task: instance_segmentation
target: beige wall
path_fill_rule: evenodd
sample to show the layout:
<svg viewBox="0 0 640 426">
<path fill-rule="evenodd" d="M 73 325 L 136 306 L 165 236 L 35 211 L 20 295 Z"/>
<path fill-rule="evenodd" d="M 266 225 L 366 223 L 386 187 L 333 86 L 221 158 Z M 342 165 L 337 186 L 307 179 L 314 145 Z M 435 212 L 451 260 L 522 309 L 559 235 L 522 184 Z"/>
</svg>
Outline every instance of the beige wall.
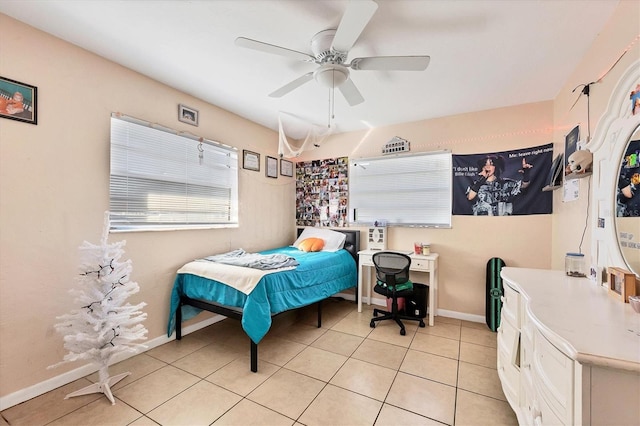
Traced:
<svg viewBox="0 0 640 426">
<path fill-rule="evenodd" d="M 582 137 L 586 140 L 587 130 L 587 104 L 585 96 L 571 109 L 577 97 L 578 90 L 573 94 L 572 90 L 580 84 L 596 81 L 611 69 L 601 82 L 591 86 L 590 99 L 591 135 L 595 136 L 598 121 L 606 110 L 612 92 L 621 77 L 634 61 L 640 59 L 640 2 L 633 0 L 622 0 L 607 25 L 600 33 L 556 98 L 554 104 L 554 122 L 557 130 L 554 136 L 554 142 L 564 145 L 564 136 L 569 128 L 579 123 Z M 564 253 L 577 251 L 584 228 L 584 223 L 588 220 L 590 226 L 594 226 L 598 218 L 586 216 L 587 210 L 591 209 L 587 195 L 594 184 L 591 179 L 580 179 L 580 199 L 573 202 L 563 203 L 561 190 L 554 191 L 554 205 L 559 207 L 553 217 L 552 249 L 553 268 L 560 269 L 564 267 Z M 587 229 L 582 247 L 587 262 L 591 262 L 591 235 Z M 627 48 L 629 49 L 615 66 L 611 68 Z"/>
<path fill-rule="evenodd" d="M 109 114 L 116 111 L 264 154 L 276 155 L 278 134 L 35 30 L 0 14 L 3 35 L 0 39 L 0 75 L 39 86 L 39 122 L 37 126 L 0 119 L 0 399 L 77 367 L 71 365 L 48 371 L 46 367 L 63 359 L 62 338 L 53 331 L 54 318 L 76 307 L 67 292 L 73 286 L 78 262 L 77 248 L 83 240 L 99 241 L 104 211 L 108 209 L 109 141 Z M 300 159 L 376 156 L 385 142 L 397 135 L 410 140 L 414 152 L 447 148 L 455 154 L 508 150 L 554 142 L 560 153 L 565 134 L 574 124 L 586 122 L 585 103 L 567 112 L 576 97 L 570 90 L 578 84 L 593 80 L 609 67 L 639 32 L 640 2 L 622 0 L 610 24 L 602 32 L 555 101 L 422 121 L 335 136 L 321 147 Z M 415 240 L 429 241 L 441 256 L 440 309 L 475 316 L 484 316 L 485 264 L 490 257 L 500 256 L 511 266 L 562 268 L 564 252 L 576 250 L 586 207 L 586 196 L 573 203 L 562 204 L 559 191 L 554 192 L 554 215 L 499 218 L 454 216 L 452 230 L 392 228 L 389 246 L 410 248 Z M 193 257 L 237 247 L 254 250 L 286 244 L 293 236 L 294 184 L 291 178 L 266 179 L 263 172 L 240 171 L 240 229 L 118 234 L 109 240 L 127 239 L 126 255 L 133 260 L 133 278 L 142 289 L 130 302 L 147 302 L 149 339 L 164 335 L 168 310 L 168 297 L 176 268 Z M 612 87 L 632 59 L 639 56 L 637 43 L 604 81 L 591 90 L 592 127 L 605 108 Z M 200 110 L 200 126 L 196 128 L 176 121 L 178 102 Z M 587 182 L 580 182 L 585 194 Z"/>
<path fill-rule="evenodd" d="M 414 241 L 431 242 L 431 251 L 439 253 L 439 310 L 449 311 L 447 315 L 467 314 L 467 319 L 483 319 L 485 314 L 486 274 L 486 262 L 493 257 L 502 257 L 507 265 L 549 269 L 551 265 L 551 237 L 552 215 L 535 215 L 516 217 L 489 217 L 453 216 L 452 229 L 409 228 L 389 227 L 389 248 L 412 250 Z M 316 159 L 337 156 L 347 156 L 351 158 L 379 156 L 383 145 L 396 135 L 409 140 L 412 152 L 448 149 L 457 154 L 500 151 L 537 146 L 552 142 L 553 112 L 553 102 L 537 103 L 403 124 L 359 132 L 336 135 L 315 150 L 307 153 L 300 160 Z M 417 275 L 412 279 L 424 282 L 428 277 Z M 361 239 L 361 245 L 366 249 L 366 240 Z M 546 174 L 548 170 L 533 171 Z"/>
<path fill-rule="evenodd" d="M 109 137 L 111 112 L 119 112 L 226 143 L 240 149 L 248 149 L 266 155 L 277 156 L 277 133 L 159 83 L 0 14 L 0 24 L 3 34 L 0 38 L 0 75 L 38 86 L 38 125 L 3 119 L 0 123 L 0 398 L 82 365 L 70 364 L 50 371 L 45 368 L 61 360 L 64 354 L 61 336 L 54 331 L 55 317 L 77 308 L 67 290 L 74 287 L 79 259 L 77 248 L 84 240 L 99 243 L 104 211 L 109 209 Z M 177 269 L 188 260 L 238 247 L 255 250 L 288 244 L 295 233 L 293 221 L 295 185 L 293 178 L 265 178 L 263 162 L 260 173 L 241 169 L 239 176 L 240 227 L 235 229 L 111 234 L 110 241 L 127 240 L 125 257 L 133 260 L 132 280 L 138 282 L 141 291 L 132 298 L 131 303 L 145 301 L 148 318 L 145 322 L 150 339 L 165 335 L 171 286 Z M 199 128 L 177 121 L 177 110 L 180 102 L 200 111 Z"/>
</svg>

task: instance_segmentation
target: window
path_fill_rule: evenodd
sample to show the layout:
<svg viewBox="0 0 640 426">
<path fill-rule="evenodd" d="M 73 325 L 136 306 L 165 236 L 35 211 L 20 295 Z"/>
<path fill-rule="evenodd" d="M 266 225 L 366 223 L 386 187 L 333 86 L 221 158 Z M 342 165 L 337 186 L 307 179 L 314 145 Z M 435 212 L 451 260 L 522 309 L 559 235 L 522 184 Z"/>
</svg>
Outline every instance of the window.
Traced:
<svg viewBox="0 0 640 426">
<path fill-rule="evenodd" d="M 238 224 L 238 158 L 236 149 L 214 142 L 181 135 L 175 131 L 130 118 L 111 117 L 110 214 L 111 230 L 151 230 L 204 228 L 233 226 Z"/>
<path fill-rule="evenodd" d="M 369 226 L 376 221 L 386 221 L 388 225 L 451 227 L 452 156 L 450 152 L 439 152 L 350 160 L 350 194 L 349 198 L 350 222 Z"/>
</svg>

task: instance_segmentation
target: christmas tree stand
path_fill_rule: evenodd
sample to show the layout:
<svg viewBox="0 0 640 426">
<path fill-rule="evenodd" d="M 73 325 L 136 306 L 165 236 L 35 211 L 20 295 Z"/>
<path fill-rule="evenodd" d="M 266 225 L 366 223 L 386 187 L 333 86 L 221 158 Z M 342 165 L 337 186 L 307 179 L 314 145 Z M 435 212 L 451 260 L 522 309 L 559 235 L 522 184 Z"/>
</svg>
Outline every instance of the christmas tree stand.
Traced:
<svg viewBox="0 0 640 426">
<path fill-rule="evenodd" d="M 115 406 L 115 401 L 111 391 L 111 388 L 120 381 L 131 374 L 130 372 L 126 372 L 112 377 L 108 377 L 105 379 L 100 378 L 100 382 L 93 384 L 81 389 L 66 395 L 64 399 L 68 399 L 72 397 L 80 396 L 85 395 L 96 393 L 103 393 L 110 401 Z M 102 369 L 99 374 L 102 376 Z"/>
</svg>

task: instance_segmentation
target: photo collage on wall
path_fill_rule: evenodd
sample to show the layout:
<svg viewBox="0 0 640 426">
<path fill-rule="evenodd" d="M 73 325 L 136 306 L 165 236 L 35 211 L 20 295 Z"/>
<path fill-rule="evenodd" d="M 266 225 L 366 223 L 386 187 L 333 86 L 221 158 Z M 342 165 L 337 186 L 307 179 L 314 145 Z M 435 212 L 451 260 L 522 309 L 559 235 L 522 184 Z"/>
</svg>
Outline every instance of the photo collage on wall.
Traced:
<svg viewBox="0 0 640 426">
<path fill-rule="evenodd" d="M 316 160 L 296 163 L 296 225 L 301 226 L 328 227 L 342 227 L 347 225 L 348 189 L 348 157 L 341 157 L 332 159 Z"/>
</svg>

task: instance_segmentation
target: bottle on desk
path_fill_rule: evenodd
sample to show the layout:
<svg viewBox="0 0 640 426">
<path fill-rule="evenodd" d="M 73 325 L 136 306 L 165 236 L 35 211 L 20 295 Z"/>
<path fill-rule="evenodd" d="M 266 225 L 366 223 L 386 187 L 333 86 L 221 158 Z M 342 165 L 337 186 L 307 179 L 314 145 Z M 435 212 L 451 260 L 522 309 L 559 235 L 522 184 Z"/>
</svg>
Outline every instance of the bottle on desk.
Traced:
<svg viewBox="0 0 640 426">
<path fill-rule="evenodd" d="M 429 255 L 430 253 L 430 244 L 426 243 L 416 242 L 414 242 L 414 253 L 418 255 Z"/>
</svg>

